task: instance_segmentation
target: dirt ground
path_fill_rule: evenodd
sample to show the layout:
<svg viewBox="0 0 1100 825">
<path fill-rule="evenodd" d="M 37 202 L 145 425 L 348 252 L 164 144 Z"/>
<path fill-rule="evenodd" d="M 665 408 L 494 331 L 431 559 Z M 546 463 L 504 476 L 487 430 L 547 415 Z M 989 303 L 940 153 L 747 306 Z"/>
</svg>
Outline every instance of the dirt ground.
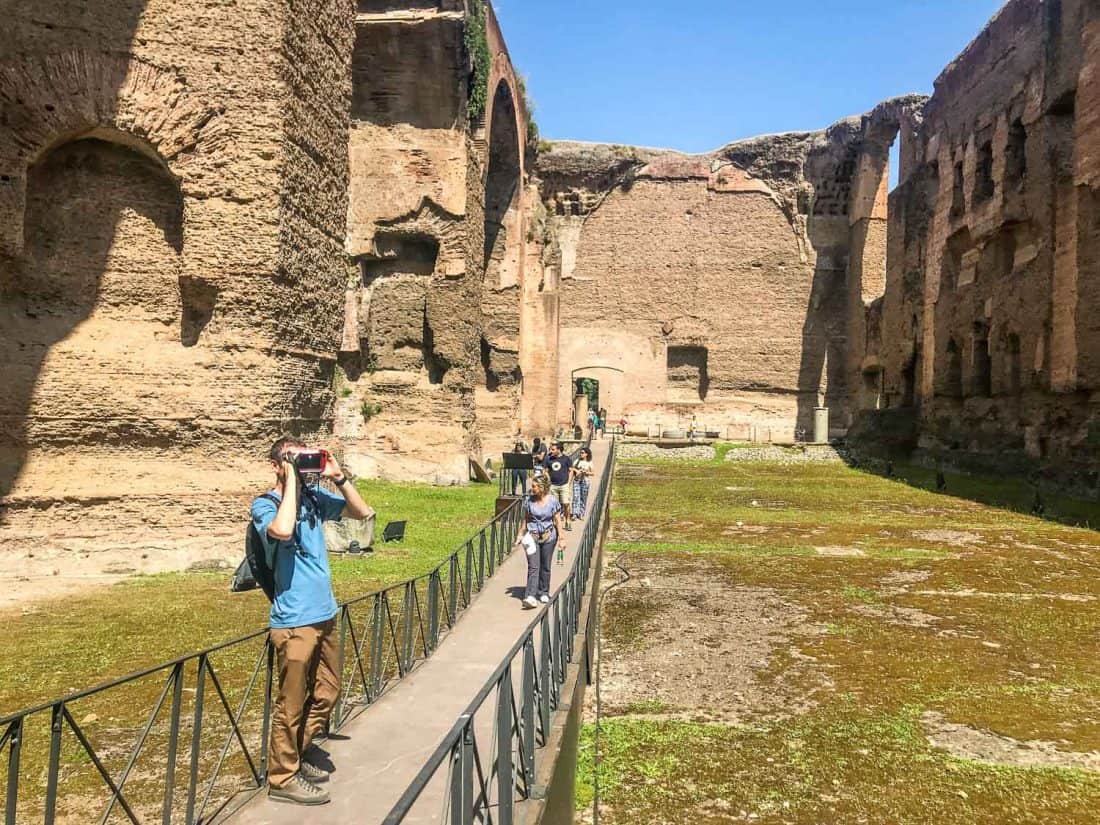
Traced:
<svg viewBox="0 0 1100 825">
<path fill-rule="evenodd" d="M 604 579 L 600 705 L 600 810 L 603 823 L 1095 823 L 1100 797 L 1100 534 L 892 482 L 839 465 L 794 467 L 772 463 L 664 462 L 624 462 L 617 481 Z M 578 788 L 579 822 L 591 822 L 595 744 L 595 691 L 589 691 Z"/>
</svg>

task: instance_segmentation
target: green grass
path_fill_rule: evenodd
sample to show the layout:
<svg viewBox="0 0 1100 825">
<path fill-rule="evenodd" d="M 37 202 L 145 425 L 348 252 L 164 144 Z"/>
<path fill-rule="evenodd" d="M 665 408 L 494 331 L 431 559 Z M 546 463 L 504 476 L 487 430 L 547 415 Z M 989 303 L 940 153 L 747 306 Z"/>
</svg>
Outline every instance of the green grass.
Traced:
<svg viewBox="0 0 1100 825">
<path fill-rule="evenodd" d="M 36 605 L 32 613 L 5 615 L 5 632 L 0 640 L 0 715 L 233 638 L 265 626 L 269 604 L 259 590 L 237 595 L 228 592 L 229 573 L 174 573 L 135 577 L 114 585 Z M 365 557 L 332 557 L 331 562 L 335 594 L 341 601 L 427 572 L 491 517 L 496 490 L 490 485 L 446 488 L 384 482 L 362 482 L 358 485 L 368 503 L 377 509 L 379 530 L 389 520 L 405 519 L 409 522 L 405 540 L 399 544 L 376 544 L 376 553 Z"/>
<path fill-rule="evenodd" d="M 1100 534 L 1029 515 L 1033 491 L 1025 481 L 948 475 L 947 494 L 933 492 L 935 474 L 907 467 L 896 470 L 906 481 L 885 478 L 837 463 L 792 465 L 714 461 L 653 462 L 631 459 L 616 480 L 608 555 L 624 554 L 623 564 L 655 584 L 618 589 L 605 603 L 602 620 L 605 673 L 662 645 L 661 656 L 702 655 L 687 639 L 681 653 L 676 616 L 685 576 L 706 588 L 728 589 L 730 613 L 740 610 L 737 588 L 765 591 L 806 619 L 753 670 L 752 681 L 764 697 L 813 696 L 792 711 L 782 698 L 770 698 L 782 712 L 749 712 L 743 725 L 708 722 L 731 708 L 683 691 L 669 697 L 667 676 L 654 682 L 654 694 L 618 704 L 605 688 L 600 771 L 602 820 L 610 825 L 650 821 L 680 823 L 744 821 L 775 823 L 1091 823 L 1100 807 L 1100 774 L 1064 767 L 1021 768 L 973 761 L 931 746 L 920 720 L 932 710 L 949 721 L 1022 741 L 1043 740 L 1074 754 L 1100 750 L 1100 607 Z M 589 724 L 583 732 L 576 802 L 582 808 L 592 804 L 593 730 Z M 1096 503 L 1047 498 L 1048 514 L 1095 524 Z M 730 667 L 729 662 L 702 657 L 698 669 Z M 652 719 L 670 705 L 675 704 L 676 718 Z M 656 587 L 661 572 L 676 580 Z"/>
</svg>

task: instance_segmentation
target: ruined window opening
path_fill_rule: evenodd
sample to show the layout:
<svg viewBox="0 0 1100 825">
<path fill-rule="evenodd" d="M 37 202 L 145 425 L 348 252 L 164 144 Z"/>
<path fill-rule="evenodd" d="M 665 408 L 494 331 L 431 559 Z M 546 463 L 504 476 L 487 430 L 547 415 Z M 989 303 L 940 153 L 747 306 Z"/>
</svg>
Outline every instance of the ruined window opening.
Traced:
<svg viewBox="0 0 1100 825">
<path fill-rule="evenodd" d="M 1026 129 L 1020 119 L 1017 119 L 1010 125 L 1006 150 L 1005 189 L 1017 188 L 1022 184 L 1027 173 L 1027 159 L 1026 155 L 1027 137 Z"/>
<path fill-rule="evenodd" d="M 669 346 L 667 352 L 667 378 L 669 389 L 669 400 L 689 402 L 705 401 L 709 387 L 709 381 L 707 365 L 708 359 L 708 348 L 701 346 Z"/>
<path fill-rule="evenodd" d="M 954 164 L 953 173 L 953 187 L 951 213 L 953 217 L 961 216 L 965 211 L 964 172 L 963 162 L 959 161 Z"/>
<path fill-rule="evenodd" d="M 946 345 L 946 367 L 945 378 L 943 387 L 944 393 L 947 397 L 957 399 L 962 397 L 962 354 L 956 342 L 952 337 Z"/>
<path fill-rule="evenodd" d="M 428 319 L 426 310 L 423 322 L 423 333 L 422 344 L 424 365 L 427 372 L 429 383 L 435 385 L 439 385 L 443 383 L 446 374 L 451 366 L 448 360 L 438 354 L 435 349 L 434 333 Z"/>
<path fill-rule="evenodd" d="M 972 283 L 976 278 L 977 261 L 969 231 L 964 228 L 951 236 L 945 244 L 941 266 L 941 284 L 948 287 L 957 288 Z"/>
<path fill-rule="evenodd" d="M 464 104 L 463 96 L 457 93 L 457 85 L 440 82 L 443 77 L 459 78 L 469 73 L 461 35 L 452 20 L 440 15 L 424 20 L 414 27 L 399 20 L 357 26 L 351 69 L 352 82 L 350 112 L 352 121 L 387 126 L 402 124 L 425 129 L 453 129 L 459 121 Z M 361 0 L 374 14 L 400 8 L 432 8 L 424 0 L 396 3 L 383 0 Z"/>
<path fill-rule="evenodd" d="M 360 258 L 360 264 L 364 286 L 369 286 L 380 278 L 397 275 L 431 276 L 436 269 L 440 248 L 438 240 L 427 235 L 385 232 L 380 232 L 375 239 L 373 256 Z"/>
<path fill-rule="evenodd" d="M 910 408 L 915 406 L 916 398 L 916 385 L 917 367 L 919 360 L 919 347 L 915 346 L 913 355 L 906 364 L 902 371 L 902 395 L 901 406 L 905 408 Z"/>
<path fill-rule="evenodd" d="M 862 408 L 866 410 L 877 410 L 881 408 L 882 404 L 883 380 L 883 373 L 881 369 L 871 369 L 863 372 L 863 388 L 864 394 Z"/>
<path fill-rule="evenodd" d="M 991 140 L 986 140 L 978 147 L 973 196 L 974 203 L 986 201 L 993 197 L 995 186 L 993 175 L 993 146 Z"/>
<path fill-rule="evenodd" d="M 1021 391 L 1021 348 L 1019 336 L 1013 333 L 1008 335 L 1006 343 L 1006 388 L 1009 393 L 1016 394 Z"/>
<path fill-rule="evenodd" d="M 197 344 L 202 333 L 212 319 L 218 295 L 218 289 L 213 285 L 198 279 L 180 276 L 179 283 L 182 307 L 181 320 L 181 343 L 186 347 L 191 347 Z"/>
<path fill-rule="evenodd" d="M 992 364 L 988 337 L 975 338 L 974 345 L 972 391 L 972 396 L 983 397 L 989 397 L 992 393 Z"/>
</svg>

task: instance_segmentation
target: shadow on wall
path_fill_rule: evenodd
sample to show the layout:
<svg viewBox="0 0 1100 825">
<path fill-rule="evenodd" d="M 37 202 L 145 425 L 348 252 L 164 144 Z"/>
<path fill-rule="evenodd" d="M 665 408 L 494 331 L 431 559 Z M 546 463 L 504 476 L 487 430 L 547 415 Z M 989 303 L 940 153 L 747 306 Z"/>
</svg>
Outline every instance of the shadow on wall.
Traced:
<svg viewBox="0 0 1100 825">
<path fill-rule="evenodd" d="M 130 316 L 160 322 L 186 346 L 194 345 L 213 308 L 214 295 L 201 288 L 191 289 L 180 281 L 183 203 L 179 185 L 160 162 L 134 149 L 100 139 L 80 139 L 52 149 L 28 170 L 23 254 L 4 263 L 0 281 L 0 363 L 4 364 L 5 391 L 0 402 L 0 455 L 0 496 L 9 495 L 31 451 L 37 448 L 160 444 L 166 436 L 150 419 L 132 415 L 143 408 L 138 400 L 129 411 L 110 408 L 119 395 L 117 383 L 133 342 L 124 329 Z M 102 322 L 80 331 L 78 343 L 73 341 L 74 332 L 93 317 Z"/>
<path fill-rule="evenodd" d="M 805 438 L 810 438 L 814 428 L 814 410 L 823 399 L 826 406 L 834 406 L 844 382 L 843 321 L 846 268 L 844 258 L 838 258 L 825 231 L 826 222 L 816 215 L 810 219 L 808 231 L 810 241 L 818 253 L 808 305 L 802 331 L 798 384 L 796 427 L 801 430 Z M 842 221 L 847 231 L 846 214 Z M 822 400 L 822 388 L 826 391 Z"/>
</svg>

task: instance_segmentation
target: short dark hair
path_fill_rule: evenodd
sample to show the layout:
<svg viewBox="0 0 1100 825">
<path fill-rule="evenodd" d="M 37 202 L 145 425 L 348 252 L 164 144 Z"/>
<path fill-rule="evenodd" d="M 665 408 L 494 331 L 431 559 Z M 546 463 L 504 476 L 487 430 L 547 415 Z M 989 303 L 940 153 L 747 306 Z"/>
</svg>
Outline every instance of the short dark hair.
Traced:
<svg viewBox="0 0 1100 825">
<path fill-rule="evenodd" d="M 281 462 L 284 451 L 289 447 L 297 447 L 304 448 L 308 446 L 305 443 L 291 436 L 283 436 L 272 444 L 268 455 L 270 460 L 274 463 L 278 464 Z"/>
<path fill-rule="evenodd" d="M 553 445 L 555 447 L 561 452 L 564 452 L 564 446 L 563 442 L 559 441 L 555 441 Z"/>
</svg>

